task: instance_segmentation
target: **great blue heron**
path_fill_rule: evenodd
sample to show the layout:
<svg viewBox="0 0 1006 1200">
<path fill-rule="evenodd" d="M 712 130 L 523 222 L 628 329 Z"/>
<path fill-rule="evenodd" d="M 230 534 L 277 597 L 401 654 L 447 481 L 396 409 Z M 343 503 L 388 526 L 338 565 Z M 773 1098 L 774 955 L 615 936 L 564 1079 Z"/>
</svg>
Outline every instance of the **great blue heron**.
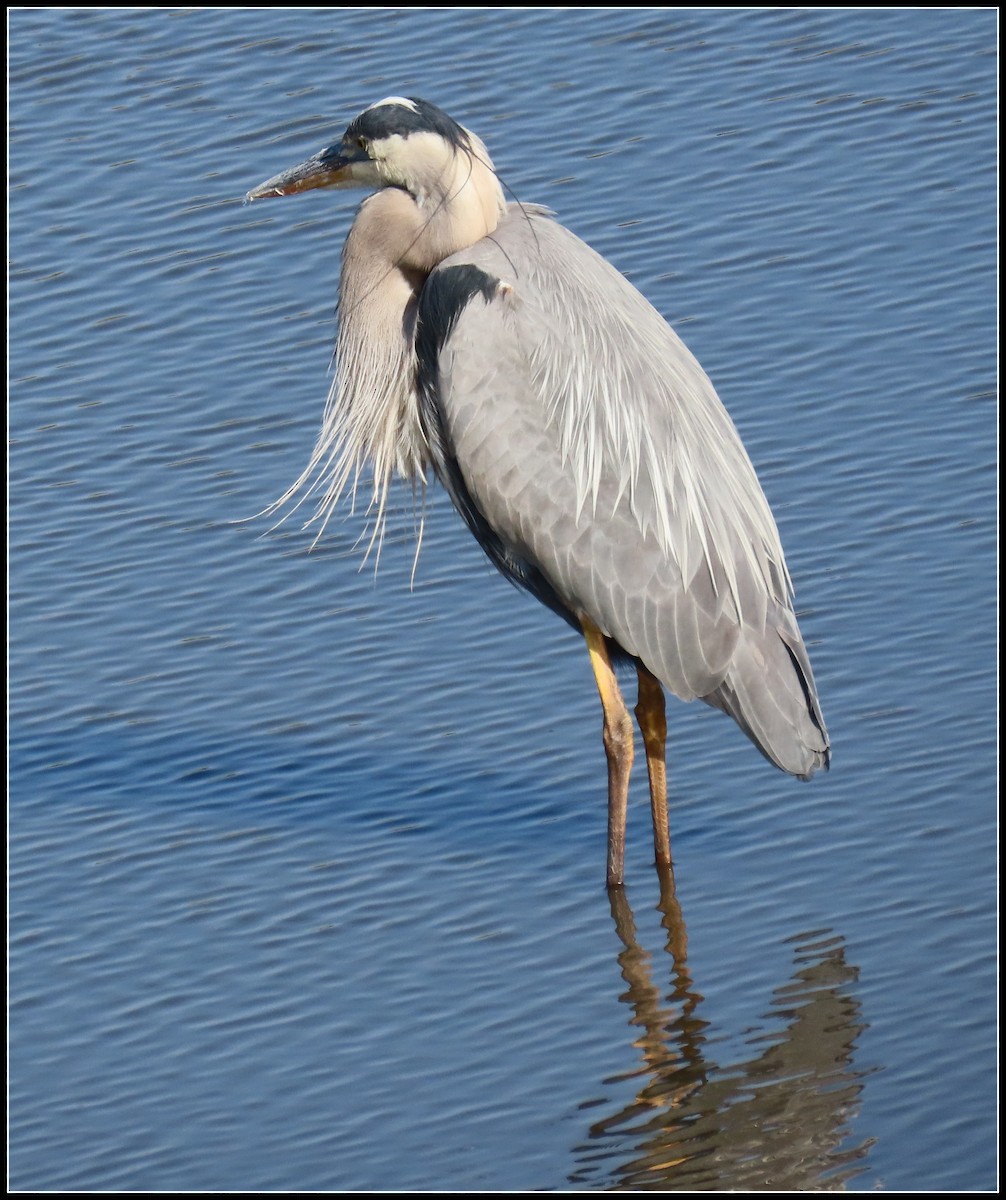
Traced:
<svg viewBox="0 0 1006 1200">
<path fill-rule="evenodd" d="M 422 481 L 431 467 L 492 563 L 585 636 L 603 708 L 603 738 L 608 767 L 608 884 L 621 884 L 633 727 L 612 664 L 629 659 L 639 672 L 637 715 L 646 752 L 657 862 L 671 865 L 666 796 L 664 685 L 683 700 L 699 699 L 730 714 L 766 757 L 783 770 L 804 778 L 829 762 L 829 746 L 809 660 L 792 608 L 792 588 L 775 523 L 739 436 L 703 370 L 665 320 L 618 271 L 538 206 L 507 203 L 483 141 L 428 101 L 390 96 L 357 115 L 339 142 L 248 192 L 248 200 L 327 187 L 362 186 L 376 191 L 360 207 L 343 248 L 335 376 L 317 443 L 305 473 L 277 505 L 303 487 L 323 492 L 316 514 L 324 525 L 339 497 L 369 463 L 379 537 L 392 476 Z"/>
</svg>

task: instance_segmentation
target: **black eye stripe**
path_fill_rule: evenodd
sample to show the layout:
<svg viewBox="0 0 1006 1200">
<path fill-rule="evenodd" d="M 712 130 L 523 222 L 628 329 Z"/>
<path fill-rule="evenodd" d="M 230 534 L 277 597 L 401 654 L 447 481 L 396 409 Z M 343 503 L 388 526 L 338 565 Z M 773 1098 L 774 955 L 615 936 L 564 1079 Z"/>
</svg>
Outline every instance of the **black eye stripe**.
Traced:
<svg viewBox="0 0 1006 1200">
<path fill-rule="evenodd" d="M 380 140 L 396 134 L 405 137 L 417 132 L 433 132 L 458 148 L 470 148 L 469 140 L 461 126 L 445 113 L 434 105 L 421 99 L 411 99 L 416 111 L 402 104 L 383 104 L 362 113 L 351 123 L 346 132 L 346 137 L 364 148 L 364 143 Z"/>
</svg>

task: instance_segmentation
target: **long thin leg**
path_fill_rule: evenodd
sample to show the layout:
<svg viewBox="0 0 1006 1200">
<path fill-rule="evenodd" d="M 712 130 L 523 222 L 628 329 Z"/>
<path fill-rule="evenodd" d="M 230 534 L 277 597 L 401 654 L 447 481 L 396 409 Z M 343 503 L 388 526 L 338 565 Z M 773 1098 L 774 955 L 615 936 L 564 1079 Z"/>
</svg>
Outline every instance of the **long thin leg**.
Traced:
<svg viewBox="0 0 1006 1200">
<path fill-rule="evenodd" d="M 585 616 L 581 620 L 604 713 L 603 739 L 608 765 L 608 843 L 607 886 L 617 886 L 623 884 L 625 836 L 629 779 L 634 754 L 632 721 L 619 689 L 603 634 Z"/>
<path fill-rule="evenodd" d="M 666 736 L 665 698 L 661 684 L 640 662 L 637 669 L 639 686 L 638 701 L 635 711 L 645 746 L 649 781 L 656 861 L 659 866 L 671 866 L 667 797 L 666 760 L 665 756 Z"/>
</svg>

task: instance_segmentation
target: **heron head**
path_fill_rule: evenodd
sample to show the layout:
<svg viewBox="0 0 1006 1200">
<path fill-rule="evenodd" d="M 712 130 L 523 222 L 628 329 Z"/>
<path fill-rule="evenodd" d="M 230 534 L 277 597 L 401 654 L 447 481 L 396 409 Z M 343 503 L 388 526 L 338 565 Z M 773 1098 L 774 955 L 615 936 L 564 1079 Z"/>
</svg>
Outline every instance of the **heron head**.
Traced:
<svg viewBox="0 0 1006 1200">
<path fill-rule="evenodd" d="M 270 178 L 247 193 L 246 201 L 273 196 L 283 196 L 317 188 L 358 186 L 374 189 L 391 186 L 407 189 L 419 202 L 450 185 L 458 153 L 492 168 L 482 142 L 436 106 L 423 100 L 391 96 L 364 110 L 351 122 L 341 140 L 293 168 Z"/>
</svg>

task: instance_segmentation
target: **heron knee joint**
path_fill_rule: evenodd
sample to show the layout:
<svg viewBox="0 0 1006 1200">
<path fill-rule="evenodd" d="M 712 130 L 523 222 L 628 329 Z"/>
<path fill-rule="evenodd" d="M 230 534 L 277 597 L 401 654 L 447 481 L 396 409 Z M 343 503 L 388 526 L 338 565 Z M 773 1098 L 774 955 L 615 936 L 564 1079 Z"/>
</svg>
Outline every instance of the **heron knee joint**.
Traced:
<svg viewBox="0 0 1006 1200">
<path fill-rule="evenodd" d="M 644 738 L 648 741 L 653 740 L 666 740 L 667 726 L 665 713 L 640 702 L 634 710 L 639 726 Z"/>
<path fill-rule="evenodd" d="M 631 719 L 626 711 L 610 721 L 606 715 L 603 726 L 603 744 L 608 757 L 619 759 L 633 752 L 633 731 Z"/>
</svg>

